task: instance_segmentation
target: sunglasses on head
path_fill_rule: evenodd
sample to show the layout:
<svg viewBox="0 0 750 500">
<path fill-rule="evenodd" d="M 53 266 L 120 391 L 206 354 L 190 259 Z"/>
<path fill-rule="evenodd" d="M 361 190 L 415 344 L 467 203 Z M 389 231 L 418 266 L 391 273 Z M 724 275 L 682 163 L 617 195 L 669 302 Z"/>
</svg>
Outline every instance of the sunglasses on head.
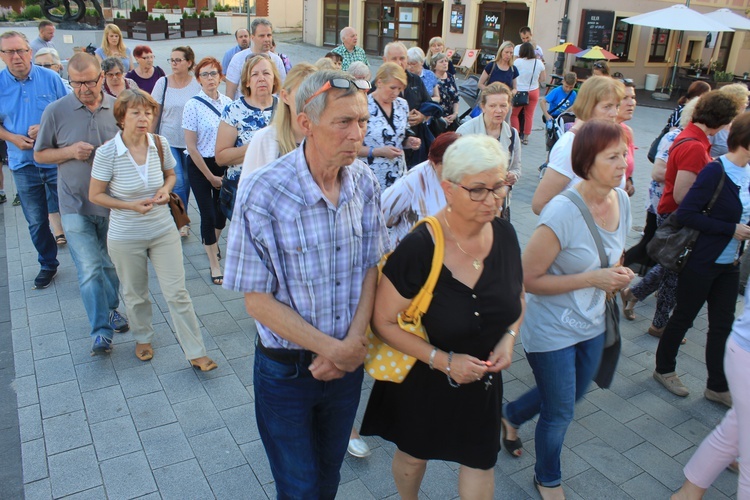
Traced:
<svg viewBox="0 0 750 500">
<path fill-rule="evenodd" d="M 346 78 L 333 78 L 329 80 L 309 98 L 304 102 L 304 107 L 316 97 L 323 93 L 324 93 L 333 88 L 337 89 L 348 90 L 353 84 L 358 90 L 368 91 L 371 87 L 370 81 L 364 80 L 350 80 Z"/>
</svg>

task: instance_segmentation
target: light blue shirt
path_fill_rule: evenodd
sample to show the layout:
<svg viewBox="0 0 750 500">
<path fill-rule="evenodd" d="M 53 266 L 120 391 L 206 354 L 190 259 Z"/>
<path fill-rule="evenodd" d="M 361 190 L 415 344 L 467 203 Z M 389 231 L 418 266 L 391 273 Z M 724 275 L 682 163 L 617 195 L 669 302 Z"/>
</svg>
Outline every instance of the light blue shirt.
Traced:
<svg viewBox="0 0 750 500">
<path fill-rule="evenodd" d="M 12 133 L 27 136 L 29 127 L 40 124 L 43 111 L 51 103 L 68 94 L 67 90 L 58 74 L 51 70 L 33 64 L 29 74 L 25 80 L 18 80 L 6 69 L 0 72 L 0 121 L 5 129 Z M 7 140 L 9 170 L 17 170 L 26 165 L 34 164 L 41 168 L 57 168 L 53 165 L 36 163 L 33 158 L 33 149 L 21 150 L 11 142 Z"/>
<path fill-rule="evenodd" d="M 239 45 L 235 45 L 235 46 L 226 51 L 222 60 L 222 68 L 225 73 L 230 63 L 233 56 L 239 52 L 243 50 Z"/>
<path fill-rule="evenodd" d="M 744 350 L 750 352 L 750 293 L 746 293 L 744 299 L 744 309 L 743 313 L 734 323 L 730 337 Z"/>
<path fill-rule="evenodd" d="M 527 309 L 524 319 L 522 341 L 526 352 L 549 352 L 559 350 L 594 338 L 605 332 L 605 292 L 594 286 L 554 295 L 526 294 Z M 538 225 L 545 225 L 555 233 L 561 248 L 548 270 L 548 274 L 560 276 L 578 274 L 602 268 L 595 241 L 577 206 L 569 199 L 561 194 L 553 198 L 540 214 Z M 620 217 L 617 229 L 611 232 L 597 226 L 609 261 L 605 266 L 609 267 L 619 261 L 625 246 L 626 238 L 631 226 L 631 218 L 629 196 L 622 190 L 616 188 L 620 211 Z M 579 197 L 578 191 L 574 188 L 570 190 Z"/>
<path fill-rule="evenodd" d="M 739 196 L 743 208 L 740 223 L 747 224 L 750 219 L 750 174 L 745 166 L 739 166 L 728 160 L 725 156 L 721 156 L 720 160 L 723 165 L 727 178 L 739 187 Z M 716 261 L 717 264 L 731 264 L 736 260 L 739 254 L 739 248 L 740 242 L 732 237 L 729 242 Z"/>
</svg>

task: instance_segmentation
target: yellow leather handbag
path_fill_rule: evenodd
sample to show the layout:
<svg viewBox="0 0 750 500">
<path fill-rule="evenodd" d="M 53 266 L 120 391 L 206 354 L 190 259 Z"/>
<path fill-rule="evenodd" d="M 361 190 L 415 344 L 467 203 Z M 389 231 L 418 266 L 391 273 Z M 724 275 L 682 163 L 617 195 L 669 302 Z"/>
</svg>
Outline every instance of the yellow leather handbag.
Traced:
<svg viewBox="0 0 750 500">
<path fill-rule="evenodd" d="M 443 264 L 445 247 L 442 227 L 435 217 L 429 216 L 419 221 L 411 230 L 424 223 L 429 224 L 433 231 L 435 246 L 430 273 L 420 292 L 415 296 L 407 309 L 398 315 L 398 322 L 401 329 L 428 341 L 427 333 L 421 322 L 422 315 L 427 311 L 431 302 L 436 284 Z M 368 353 L 365 359 L 364 367 L 368 374 L 377 380 L 398 383 L 402 383 L 416 361 L 415 357 L 407 355 L 389 346 L 374 333 L 371 327 L 367 329 L 368 347 Z M 381 260 L 378 267 L 379 271 L 379 279 L 382 274 L 382 269 L 390 254 L 386 254 Z"/>
</svg>

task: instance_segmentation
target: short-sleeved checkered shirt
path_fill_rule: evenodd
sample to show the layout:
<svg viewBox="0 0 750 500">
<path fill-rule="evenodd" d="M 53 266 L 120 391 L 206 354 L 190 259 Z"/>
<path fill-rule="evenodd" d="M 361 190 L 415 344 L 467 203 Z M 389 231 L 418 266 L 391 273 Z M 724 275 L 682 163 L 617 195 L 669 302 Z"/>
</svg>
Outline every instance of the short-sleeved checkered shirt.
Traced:
<svg viewBox="0 0 750 500">
<path fill-rule="evenodd" d="M 360 46 L 355 46 L 353 51 L 349 52 L 343 44 L 333 49 L 332 52 L 341 55 L 343 59 L 342 64 L 342 70 L 346 72 L 351 64 L 356 61 L 360 61 L 369 66 L 369 60 L 364 50 Z"/>
<path fill-rule="evenodd" d="M 338 205 L 331 204 L 314 181 L 305 159 L 303 143 L 300 147 L 242 180 L 238 190 L 228 239 L 224 278 L 224 288 L 242 292 L 271 293 L 279 301 L 291 307 L 317 329 L 334 338 L 344 339 L 357 308 L 366 271 L 375 266 L 388 248 L 388 237 L 381 210 L 379 184 L 368 166 L 359 160 L 341 169 L 341 186 Z M 300 347 L 282 338 L 258 322 L 257 326 L 261 341 L 266 347 L 296 349 Z"/>
</svg>

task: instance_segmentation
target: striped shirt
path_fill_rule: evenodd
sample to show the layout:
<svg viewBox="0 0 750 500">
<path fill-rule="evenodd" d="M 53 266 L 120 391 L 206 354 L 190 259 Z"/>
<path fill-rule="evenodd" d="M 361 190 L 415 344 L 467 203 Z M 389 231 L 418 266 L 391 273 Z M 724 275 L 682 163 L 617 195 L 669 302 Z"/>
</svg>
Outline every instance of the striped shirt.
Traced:
<svg viewBox="0 0 750 500">
<path fill-rule="evenodd" d="M 125 201 L 135 201 L 153 197 L 164 184 L 164 177 L 156 147 L 150 135 L 146 164 L 147 168 L 147 183 L 142 179 L 134 162 L 122 140 L 120 131 L 114 139 L 99 147 L 96 152 L 91 175 L 95 179 L 109 183 L 109 194 L 114 198 Z M 111 209 L 108 238 L 115 240 L 140 240 L 156 238 L 176 228 L 168 205 L 155 205 L 147 214 L 141 214 L 133 210 L 123 209 Z M 160 137 L 164 154 L 164 170 L 173 169 L 176 163 L 166 138 Z"/>
<path fill-rule="evenodd" d="M 368 166 L 358 160 L 340 170 L 341 185 L 338 205 L 334 205 L 323 194 L 311 175 L 305 157 L 303 143 L 300 147 L 252 174 L 239 185 L 228 238 L 224 280 L 224 288 L 247 293 L 270 293 L 280 302 L 293 308 L 306 321 L 322 332 L 337 339 L 343 339 L 346 335 L 359 303 L 365 272 L 375 266 L 388 248 L 388 238 L 380 208 L 380 191 L 378 183 Z M 299 347 L 274 333 L 261 323 L 256 323 L 260 337 L 266 347 L 295 349 Z"/>
</svg>

